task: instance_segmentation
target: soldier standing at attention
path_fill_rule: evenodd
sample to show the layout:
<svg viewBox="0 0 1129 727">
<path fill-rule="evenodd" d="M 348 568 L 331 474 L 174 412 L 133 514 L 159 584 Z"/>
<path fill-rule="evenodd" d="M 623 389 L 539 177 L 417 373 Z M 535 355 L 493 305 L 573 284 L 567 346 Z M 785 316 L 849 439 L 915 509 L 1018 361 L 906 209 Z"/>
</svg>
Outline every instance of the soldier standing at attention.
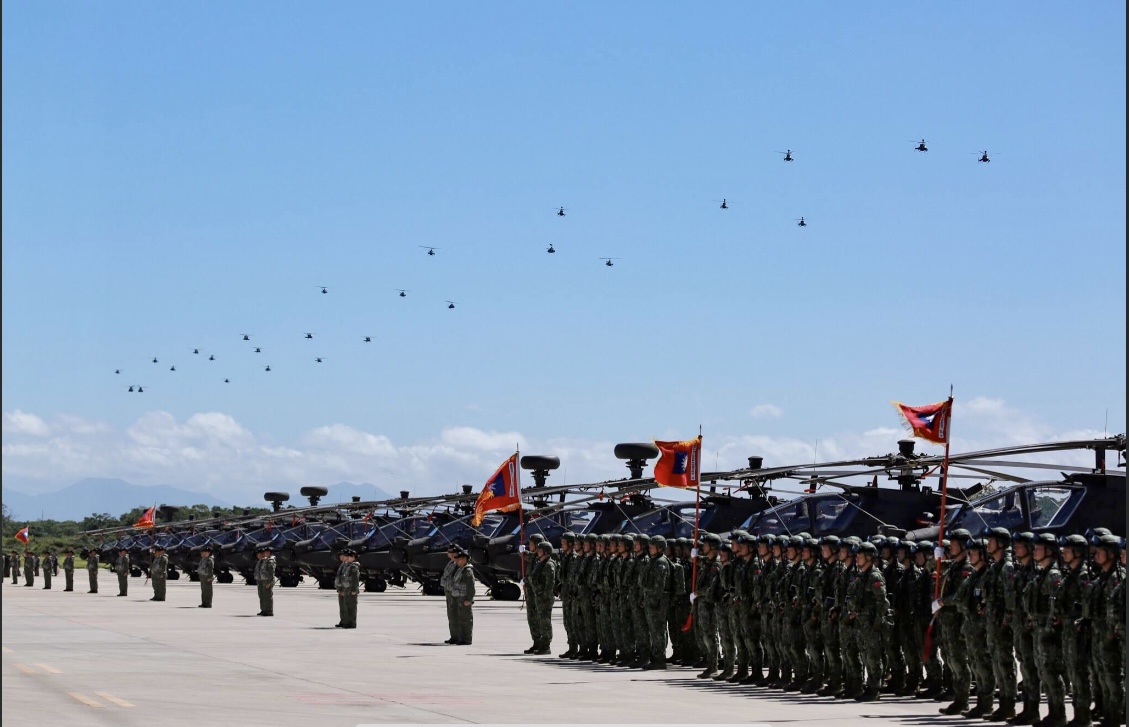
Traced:
<svg viewBox="0 0 1129 727">
<path fill-rule="evenodd" d="M 721 542 L 720 537 L 711 533 L 703 533 L 700 538 L 699 546 L 700 550 L 697 578 L 694 591 L 691 595 L 694 627 L 697 632 L 702 655 L 705 661 L 705 668 L 696 678 L 711 679 L 718 674 L 719 645 L 715 606 L 719 588 L 719 566 L 716 552 Z"/>
<path fill-rule="evenodd" d="M 123 597 L 127 596 L 128 586 L 128 580 L 130 569 L 130 560 L 127 548 L 118 548 L 118 556 L 114 565 L 114 570 L 117 575 L 119 588 L 118 596 Z"/>
<path fill-rule="evenodd" d="M 18 585 L 18 579 L 20 562 L 20 558 L 17 551 L 13 550 L 10 556 L 9 561 L 10 571 L 13 585 Z"/>
<path fill-rule="evenodd" d="M 53 573 L 53 565 L 50 551 L 44 552 L 43 560 L 44 566 L 43 570 L 44 584 L 44 590 L 51 590 L 51 580 Z"/>
<path fill-rule="evenodd" d="M 523 576 L 522 586 L 526 607 L 527 624 L 533 644 L 530 648 L 526 649 L 524 653 L 532 653 L 536 648 L 537 642 L 535 621 L 536 617 L 529 605 L 536 595 L 532 591 L 532 584 L 527 577 L 538 558 L 536 546 L 545 539 L 541 533 L 534 533 L 529 536 L 526 544 L 522 544 L 519 548 L 520 556 L 523 562 L 522 572 Z"/>
<path fill-rule="evenodd" d="M 204 608 L 212 608 L 213 584 L 215 572 L 215 561 L 211 554 L 211 547 L 206 545 L 200 548 L 201 558 L 197 566 L 197 574 L 201 587 L 201 604 L 197 607 Z"/>
<path fill-rule="evenodd" d="M 535 613 L 534 623 L 536 628 L 534 649 L 530 653 L 536 655 L 549 655 L 552 638 L 552 610 L 555 599 L 554 591 L 557 578 L 558 563 L 553 558 L 553 545 L 545 539 L 537 543 L 536 552 L 538 556 L 526 578 L 533 581 L 533 589 L 534 597 L 532 601 L 527 601 L 527 608 L 531 608 Z"/>
<path fill-rule="evenodd" d="M 164 547 L 159 545 L 154 547 L 154 558 L 150 566 L 150 574 L 154 592 L 154 596 L 149 600 L 156 601 L 165 601 L 169 561 Z"/>
<path fill-rule="evenodd" d="M 1026 593 L 1027 586 L 1036 578 L 1037 570 L 1033 555 L 1034 533 L 1024 531 L 1013 536 L 1013 553 L 1015 560 L 1014 583 L 1014 610 L 1010 615 L 1016 651 L 1021 670 L 1023 707 L 1020 713 L 1007 722 L 1016 725 L 1032 725 L 1039 717 L 1041 687 L 1034 642 L 1034 625 L 1030 618 L 1029 603 Z"/>
<path fill-rule="evenodd" d="M 634 545 L 637 564 L 632 580 L 628 583 L 629 589 L 628 605 L 633 609 L 633 619 L 637 626 L 635 634 L 634 648 L 637 658 L 632 662 L 628 664 L 629 668 L 641 668 L 648 662 L 650 647 L 650 632 L 648 624 L 644 595 L 644 584 L 648 565 L 650 560 L 649 551 L 650 536 L 640 533 L 636 538 Z"/>
<path fill-rule="evenodd" d="M 937 603 L 939 609 L 936 616 L 941 625 L 942 651 L 945 663 L 952 675 L 953 703 L 939 710 L 941 714 L 956 715 L 968 709 L 971 676 L 968 660 L 968 645 L 963 638 L 963 616 L 958 606 L 957 594 L 961 586 L 971 573 L 967 563 L 967 551 L 964 544 L 972 537 L 968 530 L 962 528 L 952 531 L 948 552 L 950 559 L 942 578 L 940 598 Z"/>
<path fill-rule="evenodd" d="M 726 681 L 734 675 L 736 658 L 735 641 L 730 618 L 733 584 L 733 551 L 730 541 L 723 540 L 718 547 L 718 579 L 717 598 L 714 604 L 715 619 L 717 624 L 721 673 L 714 677 L 714 681 Z"/>
<path fill-rule="evenodd" d="M 25 552 L 24 561 L 24 571 L 25 587 L 31 587 L 34 585 L 35 567 L 35 555 L 29 550 Z"/>
<path fill-rule="evenodd" d="M 799 691 L 805 694 L 815 694 L 824 684 L 825 674 L 825 647 L 822 639 L 821 626 L 823 603 L 822 595 L 823 577 L 823 567 L 821 557 L 821 546 L 819 540 L 810 537 L 805 539 L 801 552 L 806 574 L 804 581 L 800 583 L 801 590 L 799 595 L 803 618 L 802 630 L 807 651 L 808 678 Z"/>
<path fill-rule="evenodd" d="M 339 566 L 336 572 L 334 586 L 338 595 L 339 611 L 339 620 L 335 627 L 341 629 L 346 622 L 344 595 L 344 573 L 346 566 L 346 549 L 342 549 L 338 554 Z"/>
<path fill-rule="evenodd" d="M 473 613 L 472 609 L 475 593 L 475 580 L 472 567 L 469 563 L 468 553 L 460 547 L 455 554 L 457 568 L 453 578 L 452 595 L 456 598 L 457 606 L 456 618 L 457 628 L 457 638 L 454 645 L 471 645 L 473 633 Z"/>
<path fill-rule="evenodd" d="M 577 655 L 579 648 L 579 636 L 575 621 L 575 598 L 573 594 L 572 574 L 576 566 L 576 557 L 574 553 L 574 547 L 576 540 L 575 534 L 567 530 L 561 537 L 561 553 L 559 565 L 560 595 L 562 606 L 562 614 L 568 648 L 559 658 L 572 658 Z"/>
<path fill-rule="evenodd" d="M 882 636 L 887 627 L 886 617 L 889 605 L 886 595 L 885 580 L 880 570 L 873 566 L 878 552 L 874 543 L 865 542 L 855 546 L 857 575 L 848 587 L 846 596 L 847 618 L 855 624 L 858 644 L 861 648 L 866 674 L 864 691 L 854 697 L 855 701 L 865 702 L 878 700 L 883 674 L 882 660 L 884 653 L 884 642 Z"/>
<path fill-rule="evenodd" d="M 98 594 L 98 579 L 99 557 L 96 549 L 90 549 L 87 553 L 87 561 L 86 566 L 88 573 L 90 590 L 87 593 Z"/>
<path fill-rule="evenodd" d="M 971 719 L 980 719 L 992 712 L 994 695 L 996 687 L 991 655 L 986 647 L 988 640 L 985 595 L 985 581 L 989 574 L 987 563 L 986 544 L 984 540 L 970 538 L 965 542 L 970 573 L 958 591 L 956 599 L 963 618 L 962 634 L 969 649 L 969 664 L 975 676 L 976 688 L 976 705 L 972 709 L 962 712 L 962 716 Z"/>
<path fill-rule="evenodd" d="M 667 618 L 670 604 L 671 580 L 671 563 L 665 554 L 666 542 L 664 536 L 651 536 L 648 544 L 650 556 L 643 579 L 643 598 L 647 622 L 647 640 L 643 642 L 647 646 L 642 668 L 650 670 L 666 670 Z"/>
<path fill-rule="evenodd" d="M 260 611 L 257 616 L 273 617 L 273 589 L 276 563 L 270 545 L 262 545 L 256 551 L 258 559 L 254 575 L 257 587 L 260 605 Z"/>
<path fill-rule="evenodd" d="M 452 578 L 456 568 L 454 555 L 455 551 L 455 545 L 450 545 L 447 550 L 448 561 L 445 565 L 440 578 L 440 585 L 444 591 L 446 604 L 446 612 L 449 629 L 449 638 L 443 642 L 446 644 L 453 644 L 455 640 L 455 603 L 451 594 Z"/>
<path fill-rule="evenodd" d="M 1090 677 L 1090 663 L 1092 647 L 1088 625 L 1084 623 L 1083 603 L 1088 593 L 1093 577 L 1086 562 L 1090 546 L 1085 537 L 1075 534 L 1066 537 L 1062 546 L 1063 580 L 1062 594 L 1058 602 L 1061 608 L 1062 634 L 1062 647 L 1066 673 L 1069 677 L 1074 717 L 1069 723 L 1069 727 L 1089 727 L 1091 723 L 1091 706 L 1093 695 Z"/>
<path fill-rule="evenodd" d="M 1028 603 L 1028 616 L 1033 626 L 1035 652 L 1043 690 L 1047 697 L 1049 712 L 1047 717 L 1035 723 L 1041 727 L 1064 727 L 1067 723 L 1065 715 L 1065 688 L 1062 646 L 1062 625 L 1063 609 L 1068 605 L 1062 602 L 1063 576 L 1057 564 L 1058 544 L 1052 533 L 1042 533 L 1035 539 L 1033 551 L 1036 564 L 1035 578 L 1027 584 L 1025 593 Z"/>
<path fill-rule="evenodd" d="M 63 550 L 64 558 L 63 567 L 65 582 L 65 591 L 69 592 L 73 591 L 74 581 L 74 552 L 72 548 L 68 547 Z"/>
<path fill-rule="evenodd" d="M 360 580 L 360 567 L 356 560 L 356 551 L 347 548 L 341 551 L 342 564 L 338 571 L 335 585 L 338 589 L 341 621 L 337 626 L 341 628 L 352 629 L 356 628 Z"/>
<path fill-rule="evenodd" d="M 815 692 L 819 696 L 833 696 L 842 689 L 843 675 L 838 626 L 837 620 L 835 592 L 846 566 L 838 559 L 840 537 L 833 535 L 827 535 L 820 540 L 820 552 L 823 562 L 820 578 L 814 595 L 818 604 L 820 636 L 824 651 L 825 679 L 825 686 Z"/>
<path fill-rule="evenodd" d="M 1092 541 L 1097 543 L 1094 555 L 1093 577 L 1086 602 L 1086 610 L 1092 643 L 1091 667 L 1095 684 L 1102 688 L 1094 690 L 1098 701 L 1096 717 L 1102 727 L 1111 727 L 1124 722 L 1124 688 L 1121 673 L 1124 656 L 1124 620 L 1123 587 L 1125 572 L 1117 560 L 1122 552 L 1120 539 L 1113 535 L 1094 536 Z"/>
</svg>

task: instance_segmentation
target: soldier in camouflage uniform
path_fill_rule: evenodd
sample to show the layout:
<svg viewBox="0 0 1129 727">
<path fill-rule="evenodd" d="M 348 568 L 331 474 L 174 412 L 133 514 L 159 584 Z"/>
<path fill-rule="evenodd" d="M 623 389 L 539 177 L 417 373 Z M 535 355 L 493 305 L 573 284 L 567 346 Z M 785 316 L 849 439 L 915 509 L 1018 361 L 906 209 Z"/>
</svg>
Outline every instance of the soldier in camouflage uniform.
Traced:
<svg viewBox="0 0 1129 727">
<path fill-rule="evenodd" d="M 454 645 L 471 645 L 473 633 L 473 603 L 475 595 L 475 580 L 472 566 L 470 565 L 468 552 L 461 548 L 455 553 L 457 569 L 453 577 L 452 594 L 456 598 L 457 609 L 456 613 L 457 637 Z"/>
<path fill-rule="evenodd" d="M 968 709 L 971 676 L 968 661 L 968 646 L 963 637 L 964 618 L 959 606 L 958 591 L 971 572 L 968 567 L 966 543 L 972 537 L 968 530 L 962 528 L 952 531 L 948 554 L 949 558 L 943 572 L 936 616 L 941 628 L 942 652 L 946 666 L 952 671 L 953 703 L 939 711 L 943 714 L 956 715 Z"/>
<path fill-rule="evenodd" d="M 1078 535 L 1069 535 L 1064 540 L 1061 548 L 1063 581 L 1061 598 L 1062 648 L 1066 672 L 1069 677 L 1074 716 L 1068 727 L 1088 727 L 1092 724 L 1091 707 L 1093 695 L 1090 678 L 1090 664 L 1092 649 L 1088 624 L 1084 620 L 1084 603 L 1093 579 L 1086 561 L 1090 546 L 1085 537 Z"/>
<path fill-rule="evenodd" d="M 835 698 L 852 699 L 863 694 L 864 688 L 863 683 L 864 673 L 858 634 L 858 623 L 848 617 L 847 594 L 858 575 L 858 569 L 855 563 L 854 547 L 861 545 L 861 540 L 855 536 L 848 536 L 839 542 L 839 559 L 844 565 L 841 578 L 836 587 L 836 604 L 835 611 L 839 624 L 839 637 L 843 668 L 843 689 L 835 694 Z"/>
<path fill-rule="evenodd" d="M 1088 619 L 1092 646 L 1091 669 L 1094 682 L 1102 687 L 1094 690 L 1098 700 L 1095 716 L 1103 727 L 1124 724 L 1124 681 L 1122 673 L 1124 654 L 1124 590 L 1125 570 L 1117 560 L 1123 555 L 1121 540 L 1113 535 L 1095 536 L 1094 573 L 1084 603 L 1084 621 Z"/>
<path fill-rule="evenodd" d="M 11 576 L 13 585 L 18 585 L 18 581 L 20 561 L 20 557 L 17 551 L 13 550 L 11 554 L 10 561 Z"/>
<path fill-rule="evenodd" d="M 154 558 L 150 566 L 150 575 L 153 586 L 154 596 L 149 600 L 156 601 L 165 601 L 169 561 L 165 548 L 157 545 L 154 549 Z"/>
<path fill-rule="evenodd" d="M 821 549 L 819 540 L 812 538 L 805 538 L 801 551 L 801 557 L 804 569 L 804 579 L 800 586 L 799 598 L 802 616 L 802 628 L 806 650 L 807 677 L 800 690 L 804 694 L 814 694 L 823 686 L 825 675 L 825 649 L 822 637 L 823 585 L 823 567 L 820 559 Z"/>
<path fill-rule="evenodd" d="M 910 696 L 915 694 L 921 680 L 922 662 L 922 645 L 916 642 L 915 633 L 914 592 L 922 573 L 913 560 L 917 549 L 916 543 L 909 540 L 900 540 L 894 548 L 894 556 L 901 566 L 897 583 L 891 586 L 888 582 L 888 594 L 893 610 L 896 615 L 896 624 L 888 638 L 898 641 L 906 664 L 906 677 L 904 682 L 895 693 L 900 696 Z"/>
<path fill-rule="evenodd" d="M 97 551 L 91 548 L 86 555 L 86 566 L 88 573 L 90 589 L 88 593 L 98 594 L 98 580 L 99 558 Z"/>
<path fill-rule="evenodd" d="M 682 562 L 677 553 L 677 542 L 673 539 L 669 538 L 665 540 L 665 553 L 671 565 L 670 587 L 671 591 L 668 608 L 667 624 L 672 650 L 668 663 L 680 664 L 684 654 L 683 646 L 684 640 L 684 633 L 680 630 L 686 618 L 680 603 L 687 598 L 685 576 L 683 570 Z"/>
<path fill-rule="evenodd" d="M 739 636 L 744 646 L 747 668 L 747 674 L 738 682 L 742 684 L 754 684 L 763 678 L 763 653 L 760 637 L 760 620 L 757 605 L 756 584 L 761 574 L 761 564 L 756 552 L 758 539 L 746 532 L 738 536 L 738 541 L 741 551 L 740 556 L 743 563 L 740 580 L 736 582 L 738 604 Z"/>
<path fill-rule="evenodd" d="M 453 543 L 447 549 L 448 560 L 440 576 L 439 583 L 445 595 L 446 614 L 449 630 L 449 638 L 443 642 L 446 644 L 453 644 L 456 638 L 455 631 L 455 602 L 451 594 L 452 578 L 457 567 L 454 556 L 456 547 Z M 530 654 L 530 649 L 525 651 Z"/>
<path fill-rule="evenodd" d="M 1040 727 L 1064 727 L 1067 723 L 1065 715 L 1065 687 L 1062 648 L 1062 609 L 1067 605 L 1061 601 L 1064 578 L 1057 564 L 1058 543 L 1051 533 L 1042 533 L 1034 541 L 1034 557 L 1036 561 L 1036 576 L 1026 587 L 1024 595 L 1027 600 L 1029 618 L 1034 630 L 1034 643 L 1041 684 L 1048 701 L 1049 715 L 1035 723 Z"/>
<path fill-rule="evenodd" d="M 891 609 L 890 613 L 894 620 L 888 632 L 883 633 L 886 671 L 890 674 L 889 682 L 882 691 L 895 694 L 904 690 L 907 676 L 907 659 L 904 653 L 902 640 L 898 638 L 901 628 L 900 614 L 898 609 Z M 880 558 L 882 562 L 881 567 L 886 583 L 888 596 L 898 592 L 901 587 L 900 581 L 903 576 L 904 567 L 897 557 L 897 549 L 901 543 L 898 537 L 887 537 L 879 547 Z"/>
<path fill-rule="evenodd" d="M 29 550 L 25 552 L 24 559 L 24 587 L 31 587 L 34 585 L 35 571 L 35 565 L 34 554 Z"/>
<path fill-rule="evenodd" d="M 881 635 L 888 629 L 887 613 L 889 606 L 886 594 L 885 580 L 881 572 L 875 565 L 878 551 L 874 544 L 867 542 L 854 546 L 856 573 L 848 585 L 846 596 L 847 619 L 855 624 L 857 638 L 866 672 L 865 689 L 854 697 L 855 701 L 874 701 L 879 699 L 883 673 L 882 660 L 884 653 L 884 641 Z"/>
<path fill-rule="evenodd" d="M 562 607 L 562 617 L 567 639 L 568 649 L 558 658 L 574 658 L 579 651 L 579 635 L 576 623 L 576 610 L 575 583 L 574 574 L 577 563 L 577 557 L 574 551 L 576 542 L 576 535 L 570 531 L 566 531 L 561 538 L 561 553 L 559 565 L 560 595 Z"/>
<path fill-rule="evenodd" d="M 596 628 L 590 580 L 595 553 L 595 535 L 584 534 L 577 537 L 581 548 L 574 577 L 575 588 L 577 600 L 579 633 L 579 649 L 576 659 L 589 660 L 597 658 Z"/>
<path fill-rule="evenodd" d="M 759 636 L 763 655 L 763 659 L 767 672 L 753 683 L 757 686 L 766 686 L 779 680 L 780 646 L 774 637 L 773 624 L 775 613 L 772 588 L 778 563 L 775 553 L 776 536 L 769 534 L 758 537 L 758 557 L 761 563 L 759 577 L 754 580 L 753 588 L 759 622 Z"/>
<path fill-rule="evenodd" d="M 552 557 L 554 549 L 550 542 L 543 540 L 536 545 L 538 557 L 527 576 L 527 580 L 532 580 L 534 597 L 533 601 L 527 601 L 527 607 L 535 611 L 536 638 L 535 648 L 531 653 L 535 655 L 546 655 L 551 653 L 550 649 L 552 638 L 552 611 L 555 600 L 554 590 L 557 579 L 558 563 Z"/>
<path fill-rule="evenodd" d="M 639 534 L 635 541 L 635 553 L 637 564 L 633 579 L 629 582 L 630 590 L 629 606 L 633 609 L 632 617 L 636 627 L 634 647 L 637 659 L 630 664 L 632 668 L 643 667 L 648 661 L 650 649 L 650 632 L 644 599 L 644 583 L 647 571 L 647 567 L 650 561 L 649 550 L 650 537 L 645 534 Z"/>
<path fill-rule="evenodd" d="M 644 624 L 636 623 L 634 610 L 631 603 L 632 583 L 636 580 L 639 563 L 636 557 L 636 534 L 628 533 L 623 535 L 622 560 L 618 573 L 617 592 L 618 601 L 617 606 L 619 624 L 620 642 L 617 663 L 622 666 L 630 666 L 636 662 L 638 655 L 636 651 L 637 633 L 645 628 Z"/>
<path fill-rule="evenodd" d="M 74 571 L 75 567 L 74 558 L 74 552 L 72 548 L 68 547 L 63 550 L 64 558 L 63 567 L 65 582 L 65 586 L 64 590 L 69 592 L 74 590 Z"/>
<path fill-rule="evenodd" d="M 782 619 L 783 634 L 789 653 L 789 661 L 792 667 L 792 679 L 782 686 L 787 691 L 799 691 L 806 682 L 809 674 L 808 660 L 804 629 L 803 593 L 806 586 L 807 570 L 806 564 L 802 561 L 801 554 L 805 537 L 798 535 L 789 537 L 785 553 L 788 564 L 788 577 L 782 584 L 780 595 L 783 608 Z"/>
<path fill-rule="evenodd" d="M 114 565 L 114 571 L 117 576 L 119 588 L 119 592 L 116 596 L 123 597 L 127 596 L 128 590 L 128 579 L 130 572 L 130 557 L 126 548 L 118 548 L 118 556 Z"/>
<path fill-rule="evenodd" d="M 747 543 L 748 535 L 744 530 L 734 531 L 731 546 L 733 554 L 730 564 L 729 602 L 728 607 L 729 627 L 735 648 L 736 660 L 736 672 L 727 680 L 734 683 L 740 683 L 748 677 L 750 654 L 745 632 L 748 598 L 745 593 L 747 577 L 749 547 Z"/>
<path fill-rule="evenodd" d="M 1015 567 L 1013 574 L 1014 610 L 1009 619 L 1012 628 L 1016 654 L 1022 675 L 1022 691 L 1023 707 L 1020 713 L 1007 722 L 1016 725 L 1032 725 L 1039 717 L 1041 687 L 1034 643 L 1034 624 L 1028 609 L 1027 586 L 1036 579 L 1037 569 L 1033 554 L 1034 535 L 1029 532 L 1022 532 L 1013 536 L 1013 552 Z"/>
<path fill-rule="evenodd" d="M 987 655 L 990 660 L 995 684 L 1000 696 L 999 707 L 984 718 L 993 721 L 1001 721 L 1015 717 L 1016 687 L 1015 658 L 1013 648 L 1013 637 L 1009 614 L 1014 610 L 1015 594 L 1013 590 L 1015 569 L 1008 552 L 1011 537 L 1010 532 L 1000 526 L 988 531 L 986 550 L 990 564 L 982 582 L 985 626 L 987 630 Z"/>
<path fill-rule="evenodd" d="M 696 582 L 696 576 L 695 567 L 696 559 L 693 555 L 694 545 L 689 538 L 679 537 L 677 542 L 683 569 L 684 583 L 684 596 L 680 599 L 680 631 L 683 642 L 683 654 L 682 665 L 697 668 L 703 668 L 705 664 L 700 652 L 700 645 L 693 627 L 683 631 L 681 629 L 691 617 L 692 611 L 692 603 L 689 596 L 693 592 Z"/>
<path fill-rule="evenodd" d="M 623 639 L 622 622 L 622 569 L 624 561 L 623 536 L 617 533 L 608 535 L 607 556 L 602 584 L 605 594 L 604 598 L 608 612 L 608 633 L 609 643 L 605 663 L 616 666 L 619 662 Z"/>
<path fill-rule="evenodd" d="M 836 610 L 836 586 L 842 578 L 845 566 L 838 558 L 840 540 L 838 536 L 830 535 L 822 538 L 819 542 L 823 563 L 813 597 L 818 609 L 817 613 L 820 640 L 823 647 L 825 684 L 815 692 L 818 696 L 833 696 L 842 689 L 843 677 L 842 656 L 840 648 L 838 617 Z"/>
<path fill-rule="evenodd" d="M 789 616 L 787 610 L 790 603 L 788 592 L 788 585 L 794 564 L 786 554 L 786 548 L 790 543 L 790 537 L 779 535 L 771 548 L 776 564 L 767 585 L 771 595 L 772 616 L 771 625 L 771 637 L 777 644 L 776 652 L 779 671 L 778 679 L 769 683 L 768 687 L 783 688 L 791 683 L 792 663 L 792 645 L 788 643 L 786 623 Z"/>
<path fill-rule="evenodd" d="M 340 606 L 340 628 L 349 629 L 357 629 L 357 622 L 358 602 L 361 576 L 360 565 L 356 561 L 357 554 L 355 550 L 347 548 L 342 551 L 342 565 L 339 569 L 335 581 L 335 587 L 338 591 Z"/>
<path fill-rule="evenodd" d="M 693 623 L 706 666 L 697 678 L 711 679 L 718 674 L 718 652 L 719 648 L 715 606 L 719 593 L 719 565 L 717 561 L 717 550 L 720 546 L 721 540 L 716 534 L 704 533 L 700 535 L 697 571 L 697 582 L 691 597 L 693 608 Z"/>
<path fill-rule="evenodd" d="M 607 663 L 612 657 L 614 649 L 612 643 L 610 588 L 608 581 L 609 565 L 609 551 L 610 539 L 607 534 L 597 535 L 596 548 L 596 562 L 591 571 L 590 577 L 597 631 L 598 657 L 594 660 L 600 663 Z"/>
<path fill-rule="evenodd" d="M 935 624 L 932 636 L 929 640 L 929 650 L 926 654 L 926 636 L 933 618 L 932 605 L 935 595 L 935 585 L 938 579 L 937 564 L 934 555 L 935 546 L 932 541 L 925 540 L 917 543 L 914 555 L 914 564 L 921 572 L 913 586 L 911 595 L 913 619 L 908 626 L 911 630 L 911 639 L 921 657 L 925 673 L 925 679 L 920 690 L 911 693 L 915 698 L 932 699 L 941 694 L 944 688 L 945 677 L 939 653 L 940 641 L 939 624 Z"/>
<path fill-rule="evenodd" d="M 522 586 L 526 607 L 527 624 L 533 644 L 530 648 L 526 649 L 524 653 L 531 653 L 536 649 L 538 641 L 535 633 L 537 628 L 535 623 L 536 617 L 533 611 L 528 604 L 535 597 L 528 575 L 533 565 L 538 559 L 536 548 L 539 543 L 545 540 L 544 536 L 540 533 L 534 533 L 529 536 L 526 544 L 522 544 L 519 548 L 519 552 L 522 559 Z"/>
<path fill-rule="evenodd" d="M 666 670 L 667 622 L 670 600 L 672 571 L 670 562 L 664 553 L 666 545 L 665 538 L 657 535 L 650 538 L 648 563 L 642 579 L 643 587 L 642 591 L 648 629 L 648 635 L 645 662 L 642 668 L 650 670 Z"/>
<path fill-rule="evenodd" d="M 987 631 L 985 593 L 985 580 L 988 575 L 987 544 L 983 539 L 969 538 L 965 543 L 969 573 L 957 592 L 955 599 L 963 617 L 962 634 L 968 648 L 968 663 L 975 676 L 976 688 L 976 706 L 961 713 L 968 719 L 979 719 L 992 712 L 995 689 L 995 678 L 989 649 L 985 648 L 988 638 Z"/>
<path fill-rule="evenodd" d="M 276 566 L 276 562 L 269 545 L 261 545 L 256 551 L 257 559 L 254 575 L 256 583 L 260 605 L 260 611 L 257 615 L 267 617 L 273 617 L 273 589 Z"/>
<path fill-rule="evenodd" d="M 722 539 L 718 551 L 718 581 L 717 596 L 714 606 L 715 619 L 717 623 L 721 672 L 713 680 L 726 681 L 734 675 L 734 667 L 736 655 L 735 641 L 730 618 L 733 585 L 732 577 L 733 552 L 730 542 Z"/>
<path fill-rule="evenodd" d="M 43 560 L 44 567 L 43 569 L 44 585 L 43 589 L 47 590 L 51 590 L 51 581 L 53 569 L 52 570 L 51 553 L 48 551 L 44 553 Z"/>
<path fill-rule="evenodd" d="M 211 553 L 212 551 L 211 546 L 203 546 L 200 550 L 201 557 L 196 570 L 201 589 L 201 604 L 197 607 L 204 608 L 211 608 L 213 597 L 213 585 L 215 573 L 215 561 Z"/>
</svg>

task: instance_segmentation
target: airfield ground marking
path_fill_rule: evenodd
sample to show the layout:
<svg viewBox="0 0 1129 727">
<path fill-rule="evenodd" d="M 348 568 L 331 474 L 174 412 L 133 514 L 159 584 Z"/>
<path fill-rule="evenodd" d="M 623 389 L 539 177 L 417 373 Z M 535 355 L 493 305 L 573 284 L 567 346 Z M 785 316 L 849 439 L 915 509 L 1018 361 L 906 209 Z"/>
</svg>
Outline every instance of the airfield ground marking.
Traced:
<svg viewBox="0 0 1129 727">
<path fill-rule="evenodd" d="M 14 653 L 11 651 L 13 650 L 8 647 L 4 646 L 2 649 L 3 653 Z"/>
<path fill-rule="evenodd" d="M 63 672 L 56 668 L 46 664 L 40 663 L 36 663 L 36 666 L 51 674 L 62 674 Z"/>
<path fill-rule="evenodd" d="M 132 708 L 136 706 L 131 703 L 106 692 L 93 692 L 98 696 L 112 703 L 125 708 Z"/>
<path fill-rule="evenodd" d="M 105 706 L 97 701 L 81 693 L 75 692 L 67 692 L 68 696 L 88 706 L 95 708 L 102 708 Z"/>
<path fill-rule="evenodd" d="M 33 668 L 21 663 L 15 663 L 14 666 L 20 671 L 26 674 L 38 674 Z"/>
</svg>

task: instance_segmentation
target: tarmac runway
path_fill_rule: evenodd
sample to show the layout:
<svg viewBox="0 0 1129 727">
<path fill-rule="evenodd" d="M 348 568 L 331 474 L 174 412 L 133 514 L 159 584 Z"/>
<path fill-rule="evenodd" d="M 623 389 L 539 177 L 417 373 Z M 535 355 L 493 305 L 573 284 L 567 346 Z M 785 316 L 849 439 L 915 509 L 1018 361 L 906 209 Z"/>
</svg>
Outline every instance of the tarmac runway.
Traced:
<svg viewBox="0 0 1129 727">
<path fill-rule="evenodd" d="M 152 590 L 139 578 L 131 578 L 128 597 L 118 598 L 115 576 L 102 572 L 99 594 L 88 594 L 86 573 L 76 573 L 76 592 L 65 593 L 58 577 L 50 589 L 2 585 L 3 721 L 31 725 L 270 725 L 274 727 L 408 723 L 675 724 L 742 724 L 841 727 L 886 725 L 987 725 L 984 721 L 940 717 L 937 702 L 897 698 L 862 704 L 699 680 L 694 669 L 675 667 L 661 673 L 521 654 L 530 644 L 525 613 L 517 602 L 477 602 L 473 646 L 448 646 L 444 599 L 424 596 L 413 588 L 361 594 L 357 630 L 338 630 L 336 594 L 306 583 L 296 588 L 276 588 L 274 618 L 259 618 L 256 589 L 240 583 L 215 586 L 214 609 L 199 609 L 199 585 L 185 580 L 169 581 L 166 602 L 151 602 Z M 559 607 L 555 613 L 554 655 L 565 650 Z"/>
</svg>

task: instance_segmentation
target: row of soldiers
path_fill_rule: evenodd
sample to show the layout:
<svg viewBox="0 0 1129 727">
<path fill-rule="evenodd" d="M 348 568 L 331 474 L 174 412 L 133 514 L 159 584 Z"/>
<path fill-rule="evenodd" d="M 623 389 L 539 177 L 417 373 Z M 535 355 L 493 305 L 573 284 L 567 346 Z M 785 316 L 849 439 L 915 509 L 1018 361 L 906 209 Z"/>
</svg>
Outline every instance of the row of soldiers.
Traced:
<svg viewBox="0 0 1129 727">
<path fill-rule="evenodd" d="M 939 544 L 873 536 L 867 543 L 856 537 L 754 536 L 737 531 L 730 542 L 703 532 L 695 549 L 689 539 L 631 534 L 563 535 L 560 555 L 537 534 L 530 539 L 524 586 L 533 646 L 526 653 L 547 653 L 552 636 L 549 615 L 556 594 L 561 598 L 568 649 L 560 657 L 660 670 L 672 663 L 703 669 L 698 677 L 862 701 L 878 700 L 882 693 L 950 701 L 940 713 L 1044 727 L 1124 724 L 1124 542 L 1103 529 L 1062 539 L 994 528 L 978 539 L 960 528 Z M 1066 684 L 1070 683 L 1075 719 L 1065 720 Z M 1050 713 L 1041 719 L 1039 709 L 1044 693 Z M 1023 677 L 1022 692 L 1017 690 L 1016 658 Z M 554 559 L 557 568 L 536 565 Z"/>
<path fill-rule="evenodd" d="M 52 550 L 43 551 L 42 557 L 30 549 L 25 552 L 22 562 L 25 581 L 24 586 L 33 587 L 35 578 L 40 576 L 42 562 L 43 574 L 46 589 L 50 589 L 51 577 L 58 575 L 58 559 Z M 14 550 L 4 554 L 4 580 L 11 576 L 13 585 L 17 585 L 21 567 L 21 558 L 18 551 Z"/>
</svg>

